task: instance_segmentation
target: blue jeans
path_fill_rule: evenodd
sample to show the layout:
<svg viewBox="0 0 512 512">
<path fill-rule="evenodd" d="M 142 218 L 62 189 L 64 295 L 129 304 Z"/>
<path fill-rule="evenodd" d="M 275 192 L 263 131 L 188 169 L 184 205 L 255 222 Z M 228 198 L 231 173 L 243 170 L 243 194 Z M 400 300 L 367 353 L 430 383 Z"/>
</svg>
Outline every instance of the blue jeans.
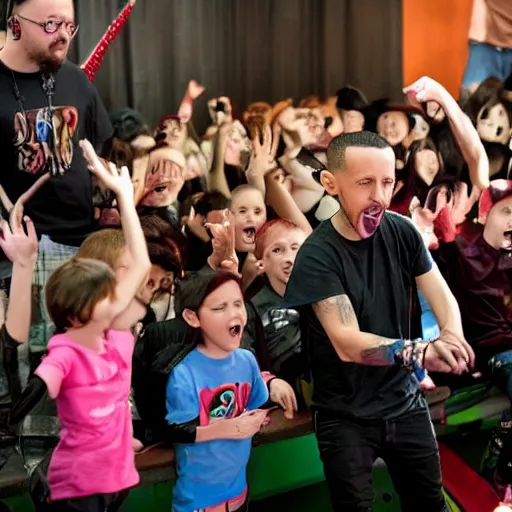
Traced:
<svg viewBox="0 0 512 512">
<path fill-rule="evenodd" d="M 498 48 L 488 44 L 470 41 L 469 46 L 469 55 L 462 84 L 462 87 L 468 87 L 473 84 L 479 84 L 489 77 L 493 76 L 504 82 L 512 73 L 512 49 L 502 48 Z"/>
</svg>

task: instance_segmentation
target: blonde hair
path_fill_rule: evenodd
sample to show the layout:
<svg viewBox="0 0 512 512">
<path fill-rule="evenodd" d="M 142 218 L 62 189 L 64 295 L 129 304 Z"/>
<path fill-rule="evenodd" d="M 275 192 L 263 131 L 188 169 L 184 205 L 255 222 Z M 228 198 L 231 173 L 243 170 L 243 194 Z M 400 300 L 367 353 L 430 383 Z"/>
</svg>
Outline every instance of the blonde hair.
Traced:
<svg viewBox="0 0 512 512">
<path fill-rule="evenodd" d="M 73 326 L 74 322 L 78 322 L 83 325 L 87 324 L 92 318 L 95 306 L 103 299 L 114 296 L 116 280 L 114 271 L 107 263 L 97 260 L 81 258 L 75 256 L 56 269 L 50 276 L 47 283 L 45 292 L 47 312 L 55 326 L 57 334 L 63 333 Z"/>
<path fill-rule="evenodd" d="M 103 229 L 88 236 L 81 246 L 76 256 L 77 258 L 81 258 L 97 260 L 104 262 L 114 269 L 116 268 L 125 249 L 126 245 L 126 241 L 123 232 L 117 229 Z"/>
</svg>

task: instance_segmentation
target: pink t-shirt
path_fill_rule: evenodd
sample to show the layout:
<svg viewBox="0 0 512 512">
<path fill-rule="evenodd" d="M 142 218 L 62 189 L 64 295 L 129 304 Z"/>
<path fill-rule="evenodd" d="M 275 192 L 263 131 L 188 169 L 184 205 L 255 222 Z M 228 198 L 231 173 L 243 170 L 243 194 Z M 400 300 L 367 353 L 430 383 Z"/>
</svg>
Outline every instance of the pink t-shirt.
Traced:
<svg viewBox="0 0 512 512">
<path fill-rule="evenodd" d="M 135 486 L 139 481 L 139 476 L 135 468 L 134 453 L 132 446 L 132 420 L 128 402 L 131 380 L 131 367 L 134 344 L 134 336 L 129 332 L 108 331 L 106 339 L 105 352 L 98 353 L 79 345 L 64 334 L 53 336 L 48 345 L 48 353 L 35 372 L 47 385 L 49 396 L 57 401 L 58 416 L 61 424 L 60 439 L 51 459 L 48 476 L 52 501 L 99 494 L 114 493 Z"/>
</svg>

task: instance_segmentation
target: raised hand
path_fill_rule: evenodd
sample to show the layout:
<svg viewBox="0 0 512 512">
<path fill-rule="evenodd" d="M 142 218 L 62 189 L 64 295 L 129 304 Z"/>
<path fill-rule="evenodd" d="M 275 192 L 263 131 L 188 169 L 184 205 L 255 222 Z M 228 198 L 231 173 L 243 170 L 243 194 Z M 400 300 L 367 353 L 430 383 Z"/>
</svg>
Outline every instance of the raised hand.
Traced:
<svg viewBox="0 0 512 512">
<path fill-rule="evenodd" d="M 208 260 L 209 265 L 215 270 L 224 270 L 239 275 L 238 268 L 239 263 L 235 248 L 235 232 L 234 221 L 229 210 L 224 210 L 217 216 L 216 214 L 210 215 L 213 221 L 204 225 L 210 232 L 213 238 L 212 243 L 213 251 Z"/>
<path fill-rule="evenodd" d="M 232 122 L 232 109 L 231 102 L 229 98 L 225 96 L 222 96 L 218 98 L 213 98 L 208 101 L 208 109 L 210 116 L 212 120 L 215 124 L 219 125 L 225 122 Z M 223 105 L 223 111 L 216 110 L 219 105 Z"/>
<path fill-rule="evenodd" d="M 409 86 L 403 89 L 404 94 L 406 94 L 409 101 L 412 105 L 424 110 L 422 104 L 426 104 L 426 109 L 425 113 L 427 117 L 439 122 L 446 116 L 441 106 L 444 101 L 445 94 L 448 94 L 445 88 L 440 84 L 431 78 L 424 76 Z"/>
<path fill-rule="evenodd" d="M 434 250 L 439 247 L 439 242 L 434 230 L 434 223 L 437 215 L 430 210 L 430 209 L 422 207 L 418 198 L 414 197 L 410 205 L 411 220 L 421 234 L 425 244 L 428 249 Z"/>
<path fill-rule="evenodd" d="M 34 266 L 37 259 L 38 247 L 38 240 L 35 228 L 29 217 L 25 216 L 24 219 L 27 230 L 26 234 L 22 223 L 13 222 L 11 227 L 5 220 L 1 221 L 2 236 L 0 238 L 0 247 L 12 263 L 17 264 L 23 267 L 29 268 Z"/>
<path fill-rule="evenodd" d="M 252 139 L 252 155 L 249 166 L 246 172 L 248 175 L 263 176 L 275 169 L 277 165 L 272 154 L 272 131 L 269 126 L 265 126 L 263 134 L 263 143 L 261 143 L 259 133 Z"/>
<path fill-rule="evenodd" d="M 129 197 L 134 198 L 134 188 L 127 167 L 123 167 L 119 170 L 113 163 L 109 162 L 105 165 L 96 153 L 90 142 L 84 139 L 79 144 L 84 154 L 89 169 L 106 187 L 114 192 L 117 196 Z"/>
<path fill-rule="evenodd" d="M 442 103 L 444 94 L 446 93 L 446 89 L 440 84 L 431 78 L 426 76 L 424 76 L 416 81 L 412 84 L 404 88 L 403 91 L 408 97 L 409 101 L 417 106 L 422 106 L 419 104 L 431 101 Z"/>
<path fill-rule="evenodd" d="M 181 122 L 185 124 L 189 122 L 192 116 L 193 112 L 193 102 L 203 94 L 206 88 L 200 84 L 195 80 L 191 80 L 188 84 L 186 92 L 179 109 L 177 114 Z"/>
<path fill-rule="evenodd" d="M 470 212 L 473 206 L 478 199 L 479 195 L 479 190 L 477 187 L 473 187 L 471 196 L 468 196 L 468 188 L 467 184 L 463 182 L 458 182 L 456 188 L 453 194 L 452 217 L 455 224 L 457 226 L 463 223 L 466 219 L 467 214 Z"/>
</svg>

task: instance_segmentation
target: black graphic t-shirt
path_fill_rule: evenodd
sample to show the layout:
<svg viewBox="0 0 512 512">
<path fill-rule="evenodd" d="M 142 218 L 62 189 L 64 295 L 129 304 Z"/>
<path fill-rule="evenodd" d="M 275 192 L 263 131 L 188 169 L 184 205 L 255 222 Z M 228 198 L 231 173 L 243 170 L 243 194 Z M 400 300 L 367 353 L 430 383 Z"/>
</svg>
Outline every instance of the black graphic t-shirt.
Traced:
<svg viewBox="0 0 512 512">
<path fill-rule="evenodd" d="M 331 220 L 324 221 L 308 238 L 299 251 L 286 289 L 284 306 L 299 308 L 302 339 L 306 346 L 313 384 L 313 407 L 331 412 L 363 418 L 393 418 L 408 410 L 427 406 L 420 394 L 417 379 L 401 366 L 378 367 L 344 362 L 340 359 L 321 324 L 314 313 L 311 305 L 330 297 L 347 294 L 356 314 L 361 331 L 393 339 L 404 338 L 412 339 L 421 336 L 421 317 L 415 285 L 415 278 L 432 270 L 432 261 L 417 230 L 407 218 L 391 212 L 386 212 L 376 233 L 370 238 L 358 241 L 351 241 L 341 236 L 333 226 Z"/>
<path fill-rule="evenodd" d="M 35 195 L 27 205 L 25 211 L 34 221 L 38 234 L 47 234 L 56 242 L 72 245 L 80 245 L 83 238 L 93 230 L 93 213 L 91 176 L 77 142 L 86 137 L 96 148 L 112 137 L 113 131 L 106 111 L 96 90 L 84 73 L 75 65 L 67 61 L 55 75 L 55 91 L 52 101 L 52 123 L 49 122 L 47 94 L 43 91 L 41 73 L 14 73 L 0 62 L 0 158 L 2 163 L 0 169 L 0 183 L 4 193 L 0 189 L 0 198 L 5 202 L 5 195 L 12 204 L 37 181 L 51 167 L 57 172 Z M 17 98 L 16 87 L 20 93 Z"/>
<path fill-rule="evenodd" d="M 263 330 L 266 347 L 272 366 L 272 372 L 280 377 L 283 364 L 291 358 L 301 353 L 300 329 L 299 314 L 296 310 L 283 308 L 283 300 L 267 282 L 264 287 L 251 300 L 259 316 Z M 249 313 L 246 329 L 255 340 L 257 336 L 255 322 Z M 298 371 L 294 377 L 298 377 Z"/>
</svg>

